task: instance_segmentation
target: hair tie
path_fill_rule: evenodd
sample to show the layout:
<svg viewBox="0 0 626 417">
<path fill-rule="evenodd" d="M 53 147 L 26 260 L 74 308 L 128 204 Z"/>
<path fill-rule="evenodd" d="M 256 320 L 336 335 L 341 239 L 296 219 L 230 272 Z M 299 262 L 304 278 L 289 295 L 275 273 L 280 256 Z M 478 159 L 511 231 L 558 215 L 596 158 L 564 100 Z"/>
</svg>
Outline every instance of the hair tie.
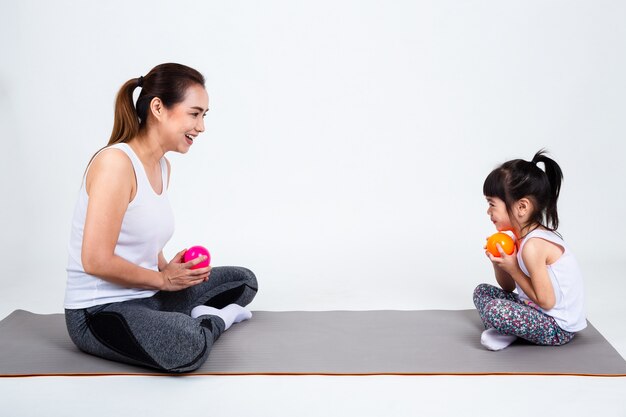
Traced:
<svg viewBox="0 0 626 417">
<path fill-rule="evenodd" d="M 137 81 L 137 87 L 141 87 L 143 86 L 143 82 L 144 78 L 143 76 L 140 76 Z"/>
</svg>

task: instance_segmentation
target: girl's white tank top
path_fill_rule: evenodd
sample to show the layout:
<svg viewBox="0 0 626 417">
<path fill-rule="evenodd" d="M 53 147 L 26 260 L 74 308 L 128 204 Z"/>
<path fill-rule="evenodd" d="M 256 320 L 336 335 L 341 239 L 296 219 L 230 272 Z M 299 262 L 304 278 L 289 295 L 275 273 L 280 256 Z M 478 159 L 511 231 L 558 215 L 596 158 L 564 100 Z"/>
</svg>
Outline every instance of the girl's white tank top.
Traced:
<svg viewBox="0 0 626 417">
<path fill-rule="evenodd" d="M 566 244 L 556 233 L 546 230 L 534 230 L 525 237 L 517 254 L 518 263 L 522 271 L 528 276 L 530 275 L 521 255 L 525 244 L 531 239 L 538 238 L 554 243 L 563 249 L 563 255 L 552 264 L 547 266 L 548 273 L 555 293 L 556 302 L 553 308 L 549 310 L 541 310 L 555 319 L 560 328 L 570 332 L 578 332 L 587 326 L 585 311 L 582 273 L 574 256 Z M 517 288 L 518 294 L 522 300 L 531 301 L 518 285 Z"/>
</svg>

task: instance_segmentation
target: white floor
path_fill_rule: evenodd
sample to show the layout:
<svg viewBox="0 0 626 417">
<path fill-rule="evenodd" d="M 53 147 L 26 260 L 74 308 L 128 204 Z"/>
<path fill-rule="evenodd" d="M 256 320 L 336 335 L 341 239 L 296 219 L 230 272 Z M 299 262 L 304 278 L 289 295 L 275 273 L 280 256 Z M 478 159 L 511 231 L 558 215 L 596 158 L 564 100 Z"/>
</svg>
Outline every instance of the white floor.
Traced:
<svg viewBox="0 0 626 417">
<path fill-rule="evenodd" d="M 1 404 L 0 413 L 7 416 L 209 416 L 411 416 L 419 415 L 438 416 L 584 416 L 622 417 L 626 415 L 626 378 L 536 377 L 182 377 L 132 377 L 62 378 L 50 378 L 0 379 Z"/>
<path fill-rule="evenodd" d="M 181 416 L 185 415 L 220 416 L 412 416 L 417 415 L 440 416 L 502 416 L 525 416 L 532 415 L 625 417 L 626 413 L 626 378 L 495 376 L 468 377 L 322 377 L 254 377 L 62 377 L 0 378 L 0 416 L 18 417 L 23 416 Z M 598 265 L 595 281 L 587 278 L 588 318 L 621 354 L 626 358 L 626 307 L 622 294 L 626 293 L 626 280 L 622 279 L 625 265 L 618 263 L 610 267 Z M 50 306 L 35 309 L 19 301 L 20 283 L 0 295 L 0 317 L 4 317 L 17 308 L 29 309 L 38 312 L 49 312 Z"/>
</svg>

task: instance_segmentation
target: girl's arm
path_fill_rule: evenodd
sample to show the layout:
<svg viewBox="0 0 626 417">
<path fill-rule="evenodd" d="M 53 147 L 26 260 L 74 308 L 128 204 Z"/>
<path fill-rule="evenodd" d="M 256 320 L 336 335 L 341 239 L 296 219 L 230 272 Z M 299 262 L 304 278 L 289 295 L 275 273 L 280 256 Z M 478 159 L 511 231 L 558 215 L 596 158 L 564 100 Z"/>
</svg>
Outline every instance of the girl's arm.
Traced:
<svg viewBox="0 0 626 417">
<path fill-rule="evenodd" d="M 496 280 L 501 288 L 505 291 L 509 292 L 513 292 L 516 287 L 515 282 L 511 275 L 505 271 L 501 268 L 494 264 L 493 266 Z"/>
<path fill-rule="evenodd" d="M 89 169 L 86 180 L 86 190 L 89 197 L 82 244 L 81 259 L 85 272 L 125 287 L 159 290 L 178 290 L 203 282 L 208 276 L 209 268 L 190 270 L 189 267 L 197 263 L 198 258 L 188 263 L 181 263 L 182 253 L 177 254 L 172 262 L 167 263 L 159 257 L 159 268 L 163 267 L 162 271 L 155 271 L 138 266 L 118 256 L 114 252 L 125 212 L 135 193 L 135 177 L 132 165 L 126 154 L 119 150 L 105 150 L 94 159 Z"/>
<path fill-rule="evenodd" d="M 494 257 L 490 255 L 486 248 L 487 247 L 485 243 L 484 250 L 485 248 L 485 253 L 492 261 L 494 272 L 495 277 L 498 284 L 502 290 L 509 292 L 513 292 L 516 288 L 515 282 L 509 273 L 507 272 L 494 262 L 493 261 Z M 490 239 L 487 236 L 486 240 Z M 502 252 L 500 247 L 499 249 L 501 253 Z"/>
<path fill-rule="evenodd" d="M 514 278 L 518 284 L 529 297 L 533 301 L 544 310 L 549 310 L 553 308 L 556 302 L 554 290 L 548 271 L 547 266 L 549 263 L 549 254 L 554 245 L 546 240 L 534 238 L 525 243 L 523 250 L 522 257 L 530 275 L 528 278 L 518 267 L 519 275 Z"/>
<path fill-rule="evenodd" d="M 554 307 L 556 300 L 553 287 L 548 273 L 549 255 L 551 250 L 554 249 L 551 243 L 542 239 L 534 238 L 525 243 L 523 250 L 522 257 L 530 275 L 529 277 L 521 270 L 517 262 L 516 251 L 511 255 L 507 255 L 501 251 L 501 258 L 492 257 L 492 262 L 509 274 L 514 281 L 531 300 L 544 310 L 549 310 Z"/>
</svg>

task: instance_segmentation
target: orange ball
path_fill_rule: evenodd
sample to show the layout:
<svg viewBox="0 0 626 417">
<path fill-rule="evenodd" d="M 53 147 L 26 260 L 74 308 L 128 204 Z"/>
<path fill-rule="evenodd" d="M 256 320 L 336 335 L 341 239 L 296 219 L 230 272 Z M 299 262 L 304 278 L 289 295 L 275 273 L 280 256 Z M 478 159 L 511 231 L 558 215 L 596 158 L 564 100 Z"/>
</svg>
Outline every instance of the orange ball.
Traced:
<svg viewBox="0 0 626 417">
<path fill-rule="evenodd" d="M 506 233 L 498 232 L 489 237 L 487 241 L 486 248 L 492 255 L 496 257 L 500 257 L 500 253 L 497 248 L 496 244 L 500 244 L 501 248 L 506 254 L 510 255 L 514 252 L 515 246 L 514 240 Z"/>
</svg>

